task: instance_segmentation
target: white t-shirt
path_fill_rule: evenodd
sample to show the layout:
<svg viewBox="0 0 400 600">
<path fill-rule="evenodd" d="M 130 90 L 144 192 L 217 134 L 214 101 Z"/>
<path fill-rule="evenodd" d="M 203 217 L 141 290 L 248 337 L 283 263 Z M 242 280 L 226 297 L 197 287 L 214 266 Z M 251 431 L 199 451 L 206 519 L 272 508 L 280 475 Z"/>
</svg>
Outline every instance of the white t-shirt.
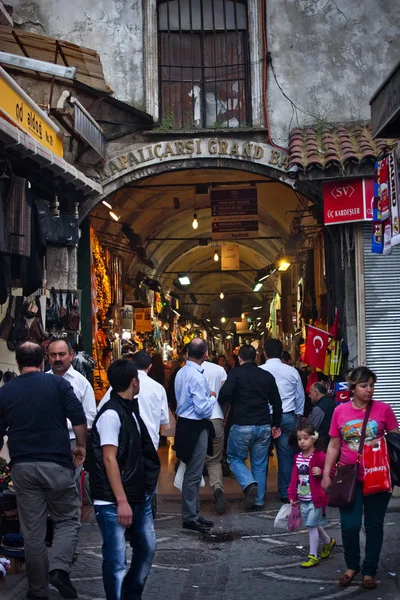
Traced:
<svg viewBox="0 0 400 600">
<path fill-rule="evenodd" d="M 145 371 L 139 369 L 138 374 L 140 386 L 138 395 L 139 413 L 145 424 L 152 440 L 156 450 L 158 450 L 159 444 L 159 437 L 160 425 L 169 423 L 169 415 L 167 397 L 166 392 L 163 386 L 149 377 Z M 111 388 L 109 388 L 98 406 L 98 412 L 102 407 L 110 398 Z"/>
<path fill-rule="evenodd" d="M 96 426 L 99 434 L 101 446 L 110 445 L 118 447 L 119 436 L 121 425 L 120 419 L 117 412 L 111 409 L 105 411 L 98 420 Z M 114 504 L 111 502 L 93 499 L 93 505 L 107 505 Z M 137 428 L 140 434 L 140 426 L 134 413 L 132 411 L 132 416 L 135 421 Z"/>
<path fill-rule="evenodd" d="M 214 391 L 217 396 L 217 400 L 221 388 L 223 384 L 227 378 L 227 374 L 224 368 L 217 364 L 210 362 L 206 361 L 202 363 L 201 368 L 204 369 L 204 375 L 209 385 L 210 391 Z M 224 418 L 222 409 L 218 402 L 216 402 L 213 408 L 212 413 L 210 419 Z"/>
</svg>

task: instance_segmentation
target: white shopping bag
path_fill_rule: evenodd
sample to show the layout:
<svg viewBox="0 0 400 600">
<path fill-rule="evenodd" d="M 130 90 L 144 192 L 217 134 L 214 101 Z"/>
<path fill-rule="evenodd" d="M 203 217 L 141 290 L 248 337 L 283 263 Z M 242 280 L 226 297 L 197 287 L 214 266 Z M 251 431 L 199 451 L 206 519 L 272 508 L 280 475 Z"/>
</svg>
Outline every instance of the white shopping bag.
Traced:
<svg viewBox="0 0 400 600">
<path fill-rule="evenodd" d="M 290 504 L 284 504 L 279 511 L 275 519 L 274 523 L 274 527 L 278 529 L 283 529 L 289 531 L 288 524 L 288 519 L 291 512 L 291 508 Z"/>
<path fill-rule="evenodd" d="M 182 486 L 183 482 L 184 474 L 186 470 L 186 464 L 181 461 L 177 470 L 174 481 L 174 485 L 177 489 L 182 490 Z M 200 485 L 200 487 L 204 487 L 205 486 L 205 482 L 204 477 L 202 477 Z"/>
</svg>

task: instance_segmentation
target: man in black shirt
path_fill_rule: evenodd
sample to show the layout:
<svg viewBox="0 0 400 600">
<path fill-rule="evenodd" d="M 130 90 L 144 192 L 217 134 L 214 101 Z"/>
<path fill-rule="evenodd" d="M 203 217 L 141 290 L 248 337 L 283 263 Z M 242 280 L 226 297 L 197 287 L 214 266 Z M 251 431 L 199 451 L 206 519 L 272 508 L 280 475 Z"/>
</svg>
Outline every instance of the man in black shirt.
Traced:
<svg viewBox="0 0 400 600">
<path fill-rule="evenodd" d="M 218 400 L 221 405 L 229 401 L 233 412 L 232 425 L 229 435 L 227 452 L 229 465 L 245 495 L 245 508 L 250 509 L 261 510 L 264 504 L 266 489 L 266 476 L 271 432 L 275 439 L 280 436 L 280 427 L 282 416 L 282 404 L 275 379 L 271 374 L 256 367 L 256 350 L 251 346 L 245 345 L 239 349 L 239 360 L 240 368 L 231 370 L 225 383 L 220 392 Z M 245 463 L 250 452 L 251 472 L 247 467 Z M 272 423 L 269 408 L 269 403 L 273 408 Z"/>
<path fill-rule="evenodd" d="M 307 421 L 313 424 L 321 439 L 324 451 L 326 451 L 330 440 L 329 431 L 332 418 L 335 407 L 335 403 L 327 394 L 327 389 L 323 382 L 316 382 L 311 385 L 309 394 L 313 407 Z"/>
<path fill-rule="evenodd" d="M 80 524 L 80 509 L 73 468 L 82 464 L 86 454 L 86 419 L 81 402 L 76 397 L 72 387 L 64 378 L 45 374 L 42 370 L 45 353 L 43 347 L 33 342 L 24 342 L 16 351 L 16 358 L 20 373 L 19 377 L 15 378 L 0 389 L 0 450 L 3 445 L 3 437 L 7 434 L 11 463 L 11 474 L 16 491 L 19 519 L 24 539 L 26 570 L 29 587 L 27 598 L 32 600 L 48 598 L 48 580 L 66 598 L 77 598 L 77 593 L 71 582 L 69 575 L 77 543 Z M 54 523 L 54 536 L 50 561 L 50 572 L 48 572 L 48 557 L 45 541 L 48 513 Z M 67 423 L 67 418 L 71 421 L 77 442 L 71 453 Z"/>
</svg>

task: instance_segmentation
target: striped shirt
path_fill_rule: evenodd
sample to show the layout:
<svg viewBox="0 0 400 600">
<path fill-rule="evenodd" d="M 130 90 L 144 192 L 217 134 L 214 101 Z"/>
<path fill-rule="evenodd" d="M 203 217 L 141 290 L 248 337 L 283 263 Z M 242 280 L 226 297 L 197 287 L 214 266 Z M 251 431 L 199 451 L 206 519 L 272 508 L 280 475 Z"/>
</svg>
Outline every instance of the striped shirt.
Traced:
<svg viewBox="0 0 400 600">
<path fill-rule="evenodd" d="M 296 458 L 296 464 L 298 472 L 298 486 L 297 484 L 298 499 L 301 501 L 308 502 L 312 500 L 311 494 L 310 479 L 311 475 L 310 470 L 310 462 L 312 458 L 313 453 L 307 457 L 303 457 L 300 453 Z"/>
</svg>

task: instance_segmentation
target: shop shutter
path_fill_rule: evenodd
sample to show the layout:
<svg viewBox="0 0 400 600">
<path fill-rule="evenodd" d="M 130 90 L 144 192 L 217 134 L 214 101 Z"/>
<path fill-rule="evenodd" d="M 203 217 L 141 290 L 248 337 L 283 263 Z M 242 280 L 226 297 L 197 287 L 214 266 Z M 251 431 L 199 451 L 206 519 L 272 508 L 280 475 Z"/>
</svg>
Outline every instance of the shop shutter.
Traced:
<svg viewBox="0 0 400 600">
<path fill-rule="evenodd" d="M 387 256 L 378 255 L 371 252 L 371 222 L 363 225 L 364 251 L 365 293 L 365 329 L 367 366 L 377 374 L 378 379 L 375 390 L 375 398 L 383 400 L 390 403 L 400 423 L 400 245 L 393 247 L 391 255 Z"/>
</svg>

